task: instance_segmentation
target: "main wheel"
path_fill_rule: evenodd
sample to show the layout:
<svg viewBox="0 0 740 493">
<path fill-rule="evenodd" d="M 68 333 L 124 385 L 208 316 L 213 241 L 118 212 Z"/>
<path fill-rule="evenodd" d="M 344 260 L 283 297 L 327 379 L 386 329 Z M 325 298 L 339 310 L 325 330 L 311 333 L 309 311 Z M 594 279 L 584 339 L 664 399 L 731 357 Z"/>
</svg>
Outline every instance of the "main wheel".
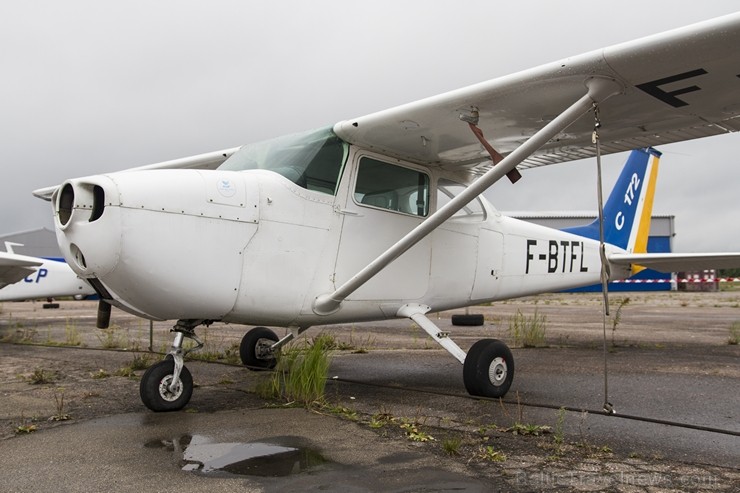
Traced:
<svg viewBox="0 0 740 493">
<path fill-rule="evenodd" d="M 174 373 L 174 361 L 171 357 L 160 362 L 153 365 L 143 374 L 140 384 L 140 397 L 145 406 L 156 412 L 180 410 L 188 403 L 192 395 L 193 387 L 192 375 L 184 365 L 173 391 L 168 390 Z"/>
<path fill-rule="evenodd" d="M 496 398 L 503 397 L 509 389 L 513 380 L 514 372 L 514 360 L 510 349 L 501 341 L 494 339 L 483 339 L 478 341 L 470 348 L 464 362 L 463 375 L 465 387 L 470 395 Z"/>
<path fill-rule="evenodd" d="M 276 364 L 275 356 L 269 350 L 270 346 L 279 340 L 277 335 L 271 330 L 265 327 L 255 327 L 246 333 L 243 338 L 240 345 L 240 357 L 244 365 L 253 370 L 266 370 L 274 368 Z"/>
</svg>

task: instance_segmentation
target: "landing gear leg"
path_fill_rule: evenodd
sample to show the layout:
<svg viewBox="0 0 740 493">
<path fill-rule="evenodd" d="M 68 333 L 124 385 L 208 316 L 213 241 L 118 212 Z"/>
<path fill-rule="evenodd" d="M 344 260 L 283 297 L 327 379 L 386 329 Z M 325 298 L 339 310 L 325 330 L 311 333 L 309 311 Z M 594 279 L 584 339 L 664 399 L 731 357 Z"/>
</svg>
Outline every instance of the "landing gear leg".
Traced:
<svg viewBox="0 0 740 493">
<path fill-rule="evenodd" d="M 150 367 L 143 375 L 140 384 L 140 397 L 145 406 L 156 412 L 180 410 L 188 403 L 192 395 L 193 387 L 193 381 L 190 372 L 184 365 L 184 356 L 191 351 L 201 348 L 204 344 L 195 336 L 194 328 L 201 324 L 210 325 L 211 321 L 197 320 L 179 320 L 172 330 L 176 335 L 170 350 L 164 360 Z M 186 337 L 196 342 L 196 346 L 189 350 L 183 350 L 183 342 Z"/>
<path fill-rule="evenodd" d="M 463 378 L 466 389 L 470 395 L 497 398 L 502 397 L 507 393 L 512 383 L 514 374 L 514 360 L 511 351 L 503 342 L 493 339 L 482 339 L 475 343 L 466 354 L 463 350 L 433 323 L 424 315 L 431 310 L 429 306 L 414 304 L 406 304 L 397 312 L 398 316 L 410 318 L 429 334 L 432 338 L 463 364 Z"/>
</svg>

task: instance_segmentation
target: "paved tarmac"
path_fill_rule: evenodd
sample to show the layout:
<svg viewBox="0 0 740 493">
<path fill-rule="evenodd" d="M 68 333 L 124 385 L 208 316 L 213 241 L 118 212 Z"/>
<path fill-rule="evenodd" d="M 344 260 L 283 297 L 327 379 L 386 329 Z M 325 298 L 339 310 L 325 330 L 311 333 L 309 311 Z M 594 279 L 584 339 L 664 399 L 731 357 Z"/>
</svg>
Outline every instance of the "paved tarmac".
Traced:
<svg viewBox="0 0 740 493">
<path fill-rule="evenodd" d="M 603 356 L 598 344 L 569 341 L 544 348 L 515 348 L 516 378 L 505 403 L 471 399 L 465 395 L 460 364 L 435 346 L 415 340 L 394 349 L 367 339 L 408 329 L 408 321 L 353 327 L 349 335 L 354 345 L 371 346 L 367 352 L 337 351 L 333 356 L 326 393 L 329 406 L 314 411 L 271 405 L 255 395 L 254 388 L 264 376 L 239 367 L 200 362 L 187 363 L 198 386 L 189 405 L 182 413 L 153 414 L 139 403 L 137 380 L 113 375 L 133 357 L 131 353 L 8 344 L 0 344 L 0 421 L 4 425 L 0 449 L 0 491 L 401 491 L 740 491 L 739 353 L 737 347 L 721 342 L 725 332 L 709 337 L 712 328 L 664 341 L 655 336 L 676 317 L 662 307 L 634 307 L 656 331 L 648 335 L 637 318 L 620 327 L 621 342 L 609 352 L 609 397 L 618 413 L 659 419 L 727 431 L 722 433 L 601 415 L 598 411 L 603 401 Z M 695 309 L 720 326 L 740 315 L 740 310 L 712 308 L 711 304 Z M 56 372 L 56 382 L 31 386 L 26 375 L 36 367 Z M 461 345 L 497 330 L 486 328 L 457 329 Z M 514 423 L 528 424 L 533 432 L 550 425 L 552 432 L 539 436 L 515 435 Z M 63 409 L 73 419 L 63 422 L 48 422 L 46 417 L 59 414 L 58 395 L 67 396 Z M 22 425 L 38 429 L 32 433 L 17 433 Z M 555 332 L 558 314 L 549 311 Z M 91 378 L 103 370 L 110 378 Z M 690 327 L 693 314 L 681 320 Z M 522 307 L 498 307 L 500 312 Z M 558 411 L 562 405 L 574 411 Z"/>
</svg>

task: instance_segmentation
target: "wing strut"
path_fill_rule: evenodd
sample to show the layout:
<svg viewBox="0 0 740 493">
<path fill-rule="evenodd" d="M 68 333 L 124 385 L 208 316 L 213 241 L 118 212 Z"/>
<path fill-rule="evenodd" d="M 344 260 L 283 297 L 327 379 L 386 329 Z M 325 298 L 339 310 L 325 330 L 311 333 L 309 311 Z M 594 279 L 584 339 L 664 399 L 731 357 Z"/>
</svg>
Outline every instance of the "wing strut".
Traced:
<svg viewBox="0 0 740 493">
<path fill-rule="evenodd" d="M 611 96 L 621 92 L 622 88 L 613 78 L 593 77 L 584 82 L 589 91 L 579 99 L 478 179 L 457 196 L 438 210 L 342 285 L 335 292 L 318 296 L 314 302 L 313 310 L 316 314 L 325 315 L 332 313 L 339 309 L 341 302 L 397 258 L 416 244 L 497 181 L 507 174 L 541 147 L 591 109 L 594 102 L 600 102 Z"/>
</svg>

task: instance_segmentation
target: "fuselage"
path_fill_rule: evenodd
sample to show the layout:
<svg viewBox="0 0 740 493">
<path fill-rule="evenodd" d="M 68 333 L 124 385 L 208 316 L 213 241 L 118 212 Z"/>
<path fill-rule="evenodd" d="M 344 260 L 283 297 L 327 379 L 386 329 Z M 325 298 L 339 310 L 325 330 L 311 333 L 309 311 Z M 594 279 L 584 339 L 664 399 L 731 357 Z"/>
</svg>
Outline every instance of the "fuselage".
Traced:
<svg viewBox="0 0 740 493">
<path fill-rule="evenodd" d="M 206 319 L 258 325 L 306 327 L 319 324 L 393 318 L 404 303 L 423 303 L 435 311 L 491 301 L 593 284 L 600 279 L 600 260 L 597 241 L 503 216 L 480 196 L 350 295 L 333 314 L 319 314 L 313 309 L 316 297 L 333 291 L 463 189 L 469 178 L 463 174 L 401 161 L 343 143 L 328 132 L 323 144 L 312 135 L 312 152 L 302 165 L 291 166 L 296 145 L 236 154 L 217 170 L 157 170 L 120 172 L 67 181 L 54 196 L 57 235 L 63 254 L 77 274 L 90 280 L 103 298 L 128 311 L 152 319 Z M 256 155 L 275 161 L 269 166 L 251 164 Z M 612 272 L 612 278 L 629 274 Z"/>
</svg>

